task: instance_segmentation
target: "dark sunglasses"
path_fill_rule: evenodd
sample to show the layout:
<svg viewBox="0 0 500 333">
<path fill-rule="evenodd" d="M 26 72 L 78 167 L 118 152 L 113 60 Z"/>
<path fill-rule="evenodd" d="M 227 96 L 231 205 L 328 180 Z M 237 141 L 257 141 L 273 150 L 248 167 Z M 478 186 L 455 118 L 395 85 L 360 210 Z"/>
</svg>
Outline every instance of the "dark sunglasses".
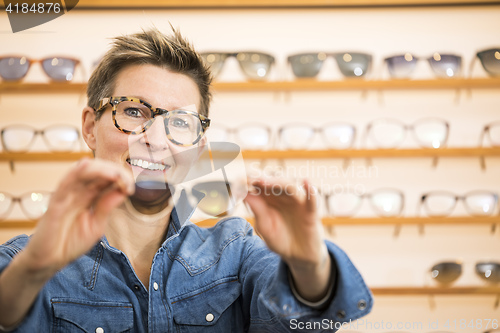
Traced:
<svg viewBox="0 0 500 333">
<path fill-rule="evenodd" d="M 462 57 L 457 55 L 435 53 L 431 56 L 427 58 L 421 58 L 409 53 L 398 55 L 385 58 L 384 60 L 388 67 L 391 76 L 397 78 L 406 78 L 410 77 L 416 67 L 418 60 L 427 60 L 432 70 L 436 76 L 443 78 L 449 78 L 458 76 L 460 74 L 462 65 Z"/>
<path fill-rule="evenodd" d="M 271 67 L 274 63 L 275 59 L 272 55 L 259 52 L 247 51 L 245 52 L 228 53 L 222 52 L 204 52 L 200 54 L 204 60 L 210 67 L 214 77 L 218 76 L 227 58 L 232 57 L 236 58 L 243 72 L 249 79 L 256 80 L 260 80 L 264 79 L 268 76 Z"/>
<path fill-rule="evenodd" d="M 288 61 L 290 64 L 294 75 L 298 78 L 311 78 L 317 76 L 321 69 L 325 60 L 331 55 L 336 61 L 339 69 L 345 77 L 360 77 L 365 75 L 370 69 L 372 62 L 372 58 L 371 54 L 350 52 L 343 52 L 331 53 L 319 52 L 317 53 L 301 53 L 288 56 Z"/>
<path fill-rule="evenodd" d="M 476 53 L 476 56 L 480 61 L 485 71 L 491 76 L 500 76 L 500 48 L 493 48 L 491 49 L 483 50 Z"/>
<path fill-rule="evenodd" d="M 440 262 L 442 263 L 435 264 L 430 270 L 432 278 L 441 283 L 446 284 L 452 283 L 454 281 L 462 274 L 462 263 L 458 262 Z M 488 282 L 492 283 L 496 283 L 500 282 L 500 263 L 494 262 L 480 262 L 476 263 L 475 267 L 475 271 L 477 275 Z"/>
<path fill-rule="evenodd" d="M 37 60 L 29 58 L 25 56 L 4 56 L 0 58 L 0 75 L 3 80 L 12 81 L 20 80 L 25 77 L 33 63 L 41 63 L 43 69 L 47 76 L 53 80 L 58 81 L 70 81 L 73 79 L 76 66 L 81 62 L 76 59 L 68 57 L 56 56 Z"/>
</svg>

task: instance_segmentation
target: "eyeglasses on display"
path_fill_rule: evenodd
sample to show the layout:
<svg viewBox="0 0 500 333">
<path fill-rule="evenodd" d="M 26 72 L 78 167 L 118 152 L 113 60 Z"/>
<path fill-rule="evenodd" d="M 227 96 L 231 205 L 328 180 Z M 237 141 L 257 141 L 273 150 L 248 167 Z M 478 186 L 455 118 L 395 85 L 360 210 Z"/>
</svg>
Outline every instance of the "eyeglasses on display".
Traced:
<svg viewBox="0 0 500 333">
<path fill-rule="evenodd" d="M 200 54 L 204 60 L 210 67 L 213 75 L 217 77 L 220 73 L 227 58 L 232 57 L 236 58 L 243 72 L 249 79 L 256 80 L 261 80 L 266 78 L 270 71 L 271 67 L 274 63 L 275 59 L 272 55 L 265 53 L 249 51 L 244 52 L 229 53 L 221 52 L 204 52 Z"/>
<path fill-rule="evenodd" d="M 329 216 L 346 217 L 352 217 L 358 212 L 361 206 L 363 199 L 369 199 L 372 208 L 377 215 L 383 217 L 393 217 L 398 216 L 403 212 L 404 206 L 404 194 L 400 191 L 396 189 L 389 189 L 383 188 L 372 191 L 371 193 L 359 194 L 351 192 L 331 193 L 325 193 L 324 196 Z"/>
<path fill-rule="evenodd" d="M 17 201 L 20 205 L 22 210 L 26 217 L 30 219 L 37 219 L 41 217 L 47 210 L 50 198 L 50 192 L 42 191 L 33 191 L 24 194 L 18 197 L 15 197 L 5 192 L 0 192 L 0 220 L 3 220 L 8 217 L 11 212 L 14 205 Z"/>
<path fill-rule="evenodd" d="M 58 81 L 70 81 L 73 79 L 76 66 L 81 62 L 77 59 L 59 56 L 49 57 L 39 60 L 31 59 L 25 56 L 2 56 L 0 59 L 0 75 L 4 81 L 15 81 L 20 80 L 25 77 L 33 63 L 40 62 L 46 75 L 53 80 Z"/>
<path fill-rule="evenodd" d="M 149 103 L 138 98 L 132 97 L 109 97 L 100 101 L 99 107 L 95 112 L 103 112 L 108 105 L 112 105 L 112 119 L 116 128 L 121 131 L 127 134 L 137 135 L 145 132 L 151 127 L 157 116 L 161 116 L 163 119 L 164 126 L 168 139 L 175 144 L 181 146 L 191 146 L 199 142 L 210 124 L 210 119 L 194 111 L 180 110 L 173 110 L 169 111 L 164 109 L 152 107 Z"/>
<path fill-rule="evenodd" d="M 469 192 L 461 196 L 455 194 L 447 191 L 434 191 L 423 194 L 419 202 L 418 211 L 423 207 L 426 214 L 433 217 L 446 216 L 450 215 L 453 211 L 456 205 L 459 200 L 463 201 L 467 213 L 473 216 L 488 216 L 493 214 L 498 202 L 498 195 L 490 191 L 477 190 Z"/>
<path fill-rule="evenodd" d="M 371 54 L 351 52 L 340 52 L 332 53 L 318 52 L 316 53 L 301 53 L 288 56 L 288 61 L 290 64 L 294 75 L 298 78 L 311 78 L 318 75 L 327 57 L 332 56 L 336 61 L 339 69 L 345 77 L 360 77 L 365 76 L 370 69 L 372 62 L 372 58 Z"/>
<path fill-rule="evenodd" d="M 53 125 L 41 130 L 38 130 L 30 126 L 24 125 L 11 125 L 1 129 L 0 134 L 2 146 L 5 151 L 14 152 L 26 152 L 34 145 L 36 135 L 41 135 L 45 143 L 50 150 L 50 151 L 59 152 L 70 151 L 74 149 L 76 144 L 78 144 L 80 136 L 79 130 L 75 127 L 71 125 Z"/>
<path fill-rule="evenodd" d="M 493 49 L 488 49 L 477 52 L 476 56 L 480 61 L 485 71 L 491 76 L 500 76 L 500 48 L 491 48 Z"/>
<path fill-rule="evenodd" d="M 410 53 L 398 55 L 385 58 L 384 60 L 388 67 L 391 76 L 397 78 L 409 78 L 414 71 L 416 67 L 418 60 L 427 60 L 431 68 L 435 75 L 441 78 L 449 78 L 458 76 L 460 74 L 462 65 L 462 57 L 457 55 L 435 53 L 431 56 L 427 58 L 420 58 Z"/>
<path fill-rule="evenodd" d="M 316 133 L 320 133 L 324 143 L 328 148 L 335 149 L 344 149 L 351 148 L 354 142 L 356 134 L 356 130 L 354 126 L 348 123 L 338 122 L 331 122 L 333 123 L 328 123 L 319 128 L 314 127 L 310 125 L 301 123 L 289 124 L 283 126 L 278 129 L 278 145 L 283 149 L 301 150 L 309 148 L 313 140 Z"/>
<path fill-rule="evenodd" d="M 478 262 L 475 267 L 476 274 L 480 277 L 486 281 L 490 283 L 499 283 L 500 281 L 500 263 L 496 262 L 488 261 L 484 262 Z"/>
<path fill-rule="evenodd" d="M 236 143 L 243 149 L 253 150 L 264 149 L 270 145 L 271 139 L 271 130 L 267 125 L 255 123 L 247 123 L 236 128 L 229 128 L 221 125 L 211 126 L 210 127 L 206 134 L 209 141 L 212 142 L 227 142 L 234 137 Z"/>
<path fill-rule="evenodd" d="M 436 264 L 430 269 L 431 277 L 440 283 L 445 284 L 449 284 L 457 280 L 462 273 L 462 263 L 457 261 L 453 261 L 449 262 L 443 262 Z M 478 276 L 484 280 L 490 283 L 496 283 L 500 282 L 500 263 L 496 262 L 488 261 L 476 263 L 475 267 L 475 271 Z"/>
<path fill-rule="evenodd" d="M 500 146 L 500 121 L 495 121 L 484 126 L 483 130 L 480 136 L 480 146 L 482 146 L 484 138 L 488 139 L 491 145 L 496 147 Z"/>
<path fill-rule="evenodd" d="M 411 130 L 417 143 L 422 147 L 427 148 L 441 148 L 446 144 L 449 133 L 449 125 L 447 121 L 437 118 L 426 118 L 418 120 L 411 125 L 408 125 L 398 120 L 389 118 L 383 118 L 372 121 L 367 125 L 364 136 L 364 141 L 369 140 L 378 148 L 396 148 L 402 144 L 406 136 L 407 132 Z"/>
</svg>

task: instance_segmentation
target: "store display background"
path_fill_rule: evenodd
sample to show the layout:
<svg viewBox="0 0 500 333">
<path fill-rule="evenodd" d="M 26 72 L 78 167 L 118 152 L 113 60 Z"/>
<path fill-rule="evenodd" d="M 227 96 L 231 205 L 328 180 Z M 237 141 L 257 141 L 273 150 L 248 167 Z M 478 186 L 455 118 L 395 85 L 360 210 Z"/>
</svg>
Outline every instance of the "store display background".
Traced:
<svg viewBox="0 0 500 333">
<path fill-rule="evenodd" d="M 56 55 L 66 55 L 80 58 L 88 76 L 93 63 L 104 53 L 112 36 L 136 32 L 154 25 L 165 32 L 169 31 L 169 21 L 201 51 L 239 51 L 252 50 L 270 53 L 277 58 L 269 80 L 294 79 L 286 63 L 287 55 L 304 51 L 363 51 L 374 55 L 373 69 L 366 79 L 378 79 L 383 57 L 410 51 L 418 56 L 428 56 L 437 51 L 462 55 L 465 75 L 476 51 L 500 45 L 500 6 L 477 7 L 424 7 L 355 9 L 181 10 L 76 10 L 44 25 L 12 35 L 6 13 L 0 13 L 1 54 L 19 54 L 34 58 Z M 409 123 L 426 116 L 437 116 L 450 121 L 449 147 L 475 147 L 484 124 L 500 119 L 500 89 L 462 90 L 459 96 L 455 90 L 407 90 L 397 91 L 361 91 L 225 92 L 216 93 L 210 116 L 213 122 L 233 127 L 252 121 L 263 122 L 275 129 L 289 122 L 306 122 L 317 126 L 330 121 L 346 121 L 355 125 L 358 131 L 355 147 L 360 147 L 360 138 L 367 122 L 380 117 L 393 117 Z M 428 275 L 429 268 L 437 262 L 458 259 L 463 260 L 463 273 L 454 286 L 482 286 L 487 285 L 474 272 L 475 262 L 492 259 L 500 262 L 500 229 L 491 235 L 489 225 L 452 225 L 448 226 L 425 226 L 425 235 L 419 235 L 417 226 L 404 226 L 399 237 L 393 237 L 394 226 L 335 226 L 333 240 L 348 253 L 370 286 L 436 286 Z M 500 191 L 500 158 L 486 158 L 487 171 L 481 171 L 478 158 L 440 158 L 437 168 L 431 168 L 431 158 L 373 159 L 377 174 L 370 177 L 309 177 L 316 185 L 358 184 L 369 191 L 382 187 L 394 187 L 402 190 L 406 196 L 404 216 L 414 216 L 419 196 L 430 190 L 447 190 L 460 194 L 477 189 Z M 424 330 L 410 329 L 414 332 L 436 331 L 427 328 L 428 320 L 444 323 L 448 319 L 500 319 L 500 308 L 494 309 L 495 295 L 434 296 L 435 308 L 431 309 L 428 296 L 377 296 L 373 312 L 364 320 L 373 322 L 422 322 Z M 0 98 L 0 127 L 23 123 L 39 128 L 58 123 L 69 123 L 80 127 L 81 111 L 86 101 L 84 94 L 70 93 L 1 93 Z M 73 162 L 17 163 L 13 174 L 8 163 L 0 163 L 0 190 L 18 195 L 31 190 L 53 190 Z M 220 81 L 244 81 L 245 78 L 233 57 L 227 61 L 220 77 Z M 327 60 L 318 80 L 343 80 L 332 58 Z M 24 82 L 49 82 L 38 63 L 28 73 Z M 316 167 L 323 165 L 340 172 L 343 160 L 322 160 L 308 161 Z M 413 78 L 434 78 L 427 62 L 421 61 Z M 31 233 L 29 229 L 0 230 L 0 243 L 19 233 Z M 487 77 L 478 60 L 472 77 Z M 25 219 L 17 204 L 9 219 Z M 367 201 L 358 216 L 373 216 Z M 285 161 L 288 167 L 306 165 L 305 160 Z M 365 168 L 365 160 L 355 159 L 350 167 Z M 405 147 L 416 147 L 410 135 L 405 142 Z M 453 215 L 465 215 L 460 202 Z M 74 82 L 85 80 L 77 69 Z M 467 329 L 455 332 L 481 332 L 485 329 Z M 359 332 L 389 331 L 359 328 Z M 247 161 L 247 170 L 254 170 L 253 161 Z M 381 77 L 388 77 L 386 68 Z M 321 147 L 319 140 L 313 147 Z"/>
</svg>

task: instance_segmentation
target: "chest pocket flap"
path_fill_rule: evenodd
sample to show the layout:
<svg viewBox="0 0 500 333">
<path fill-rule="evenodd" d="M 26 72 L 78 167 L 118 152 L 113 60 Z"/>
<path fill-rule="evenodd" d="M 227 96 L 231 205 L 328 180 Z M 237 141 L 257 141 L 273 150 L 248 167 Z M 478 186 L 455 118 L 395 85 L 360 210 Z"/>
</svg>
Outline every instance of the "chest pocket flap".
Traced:
<svg viewBox="0 0 500 333">
<path fill-rule="evenodd" d="M 220 318 L 224 316 L 233 319 L 235 309 L 228 309 L 237 299 L 241 293 L 241 285 L 236 277 L 217 281 L 203 288 L 194 291 L 187 294 L 181 295 L 172 299 L 172 305 L 174 321 L 178 324 L 183 325 L 198 325 L 209 326 L 217 324 Z"/>
<path fill-rule="evenodd" d="M 131 332 L 133 328 L 133 308 L 130 303 L 116 302 L 96 302 L 76 299 L 62 298 L 55 298 L 51 300 L 54 315 L 56 319 L 56 332 Z"/>
</svg>

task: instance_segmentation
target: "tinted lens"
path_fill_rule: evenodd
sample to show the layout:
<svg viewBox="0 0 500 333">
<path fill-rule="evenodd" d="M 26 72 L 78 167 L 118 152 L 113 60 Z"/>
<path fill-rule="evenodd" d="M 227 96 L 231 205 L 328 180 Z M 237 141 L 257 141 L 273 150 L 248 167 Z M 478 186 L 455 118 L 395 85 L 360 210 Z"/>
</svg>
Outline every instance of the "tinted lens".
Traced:
<svg viewBox="0 0 500 333">
<path fill-rule="evenodd" d="M 305 125 L 288 125 L 290 126 L 283 127 L 280 131 L 280 143 L 283 149 L 307 149 L 311 142 L 313 138 L 315 131 L 312 127 Z"/>
<path fill-rule="evenodd" d="M 306 53 L 302 54 L 293 55 L 288 57 L 288 61 L 290 62 L 294 75 L 299 78 L 314 77 L 318 74 L 321 68 L 326 57 L 326 53 Z"/>
<path fill-rule="evenodd" d="M 2 142 L 5 150 L 16 152 L 20 152 L 27 151 L 33 141 L 35 134 L 35 130 L 31 128 L 22 126 L 10 126 L 12 127 L 7 127 L 2 130 Z"/>
<path fill-rule="evenodd" d="M 181 111 L 171 111 L 165 120 L 167 131 L 175 142 L 184 145 L 189 145 L 193 144 L 198 141 L 202 133 L 202 128 L 200 119 L 195 115 L 187 112 Z"/>
<path fill-rule="evenodd" d="M 76 65 L 76 61 L 71 59 L 58 57 L 48 58 L 42 61 L 42 66 L 45 72 L 48 76 L 54 80 L 59 81 L 70 81 L 73 79 L 74 71 Z"/>
<path fill-rule="evenodd" d="M 6 217 L 10 211 L 12 204 L 12 198 L 9 194 L 0 192 L 0 219 L 2 219 Z"/>
<path fill-rule="evenodd" d="M 44 130 L 44 137 L 47 144 L 51 150 L 56 151 L 67 151 L 72 150 L 79 137 L 79 133 L 77 129 L 70 126 L 53 126 Z"/>
<path fill-rule="evenodd" d="M 436 53 L 428 59 L 430 65 L 432 69 L 437 76 L 445 78 L 454 77 L 458 76 L 460 73 L 462 59 L 460 56 L 443 54 Z"/>
<path fill-rule="evenodd" d="M 50 194 L 47 192 L 33 192 L 26 194 L 21 197 L 21 205 L 24 212 L 28 218 L 33 219 L 38 219 L 46 212 L 50 198 Z"/>
<path fill-rule="evenodd" d="M 477 192 L 471 193 L 466 195 L 464 200 L 467 209 L 470 214 L 475 215 L 492 215 L 494 212 L 498 200 L 496 195 L 492 193 L 486 192 Z"/>
<path fill-rule="evenodd" d="M 392 77 L 401 78 L 408 78 L 415 68 L 417 63 L 417 59 L 411 54 L 407 53 L 408 54 L 390 57 L 385 59 L 387 63 L 390 74 Z"/>
<path fill-rule="evenodd" d="M 211 216 L 222 216 L 226 215 L 228 211 L 232 208 L 231 199 L 231 195 L 230 186 L 226 182 L 218 181 L 213 181 L 211 182 L 206 182 L 197 184 L 193 186 L 193 190 L 199 191 L 205 195 L 199 203 L 197 207 L 202 211 L 207 214 Z"/>
<path fill-rule="evenodd" d="M 331 124 L 324 127 L 322 132 L 325 142 L 329 148 L 338 149 L 343 149 L 350 148 L 352 145 L 354 140 L 355 130 L 353 126 L 349 124 Z"/>
<path fill-rule="evenodd" d="M 487 281 L 492 283 L 496 283 L 500 282 L 500 263 L 494 262 L 481 262 L 476 264 L 476 272 L 479 276 Z"/>
<path fill-rule="evenodd" d="M 209 52 L 207 53 L 201 53 L 201 55 L 205 62 L 209 65 L 213 75 L 215 77 L 219 74 L 221 70 L 225 60 L 228 56 L 224 53 L 219 53 Z"/>
<path fill-rule="evenodd" d="M 371 55 L 360 53 L 346 53 L 342 54 L 336 54 L 335 58 L 338 64 L 340 70 L 344 76 L 349 77 L 357 77 L 364 76 L 368 71 L 371 65 L 372 58 Z"/>
<path fill-rule="evenodd" d="M 494 146 L 500 146 L 500 122 L 496 122 L 498 123 L 492 124 L 490 125 L 488 130 L 490 141 L 491 139 L 491 144 Z"/>
<path fill-rule="evenodd" d="M 352 193 L 341 193 L 337 194 L 333 194 L 328 197 L 327 202 L 328 211 L 332 216 L 347 217 L 353 216 L 356 212 L 361 202 L 361 197 Z"/>
<path fill-rule="evenodd" d="M 416 123 L 413 128 L 415 136 L 420 145 L 427 148 L 439 148 L 446 144 L 448 136 L 448 126 L 446 122 L 438 119 L 429 119 L 427 120 L 423 120 Z"/>
<path fill-rule="evenodd" d="M 274 61 L 274 57 L 270 55 L 262 53 L 246 52 L 242 52 L 237 54 L 237 59 L 243 71 L 249 78 L 258 80 L 263 79 L 268 75 L 270 68 Z"/>
<path fill-rule="evenodd" d="M 402 194 L 397 191 L 389 190 L 380 190 L 375 192 L 371 196 L 371 203 L 373 208 L 378 215 L 385 217 L 397 216 L 402 212 L 403 208 L 404 202 Z"/>
<path fill-rule="evenodd" d="M 254 125 L 250 125 L 239 128 L 237 135 L 238 142 L 243 149 L 262 149 L 269 145 L 270 139 L 270 132 L 268 128 L 264 126 Z"/>
<path fill-rule="evenodd" d="M 394 148 L 400 145 L 403 141 L 406 134 L 406 130 L 405 125 L 396 120 L 386 119 L 381 119 L 375 121 L 371 123 L 368 136 L 377 148 Z"/>
<path fill-rule="evenodd" d="M 30 64 L 29 60 L 25 57 L 7 57 L 0 60 L 0 76 L 5 80 L 19 80 L 25 76 L 29 68 Z"/>
<path fill-rule="evenodd" d="M 498 49 L 491 49 L 482 51 L 478 53 L 477 54 L 477 55 L 480 60 L 483 67 L 489 75 L 495 76 L 500 75 L 500 48 Z"/>
<path fill-rule="evenodd" d="M 430 193 L 425 196 L 424 201 L 424 205 L 426 212 L 429 216 L 440 216 L 449 215 L 452 211 L 456 203 L 456 196 L 450 193 L 440 192 L 435 193 Z"/>
<path fill-rule="evenodd" d="M 450 283 L 454 281 L 461 275 L 462 271 L 461 264 L 453 262 L 445 262 L 434 265 L 431 269 L 431 276 L 439 282 L 445 284 Z"/>
</svg>

